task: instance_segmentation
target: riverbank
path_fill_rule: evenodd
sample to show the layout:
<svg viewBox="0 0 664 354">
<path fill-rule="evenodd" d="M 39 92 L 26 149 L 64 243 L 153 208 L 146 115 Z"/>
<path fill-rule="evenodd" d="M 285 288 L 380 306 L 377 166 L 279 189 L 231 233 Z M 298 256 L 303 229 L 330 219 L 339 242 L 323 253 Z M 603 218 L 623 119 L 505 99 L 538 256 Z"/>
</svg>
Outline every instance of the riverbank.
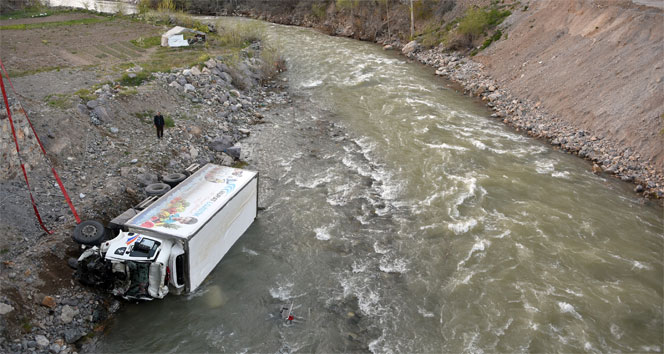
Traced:
<svg viewBox="0 0 664 354">
<path fill-rule="evenodd" d="M 482 98 L 495 113 L 493 117 L 518 130 L 547 141 L 556 147 L 591 161 L 589 167 L 593 172 L 611 175 L 634 185 L 634 191 L 648 198 L 658 199 L 661 205 L 664 195 L 664 160 L 662 107 L 658 96 L 661 91 L 661 67 L 657 61 L 661 54 L 662 32 L 651 28 L 661 28 L 662 9 L 639 5 L 626 0 L 594 6 L 569 2 L 542 1 L 522 8 L 511 6 L 512 13 L 499 27 L 505 35 L 473 58 L 460 52 L 448 52 L 444 44 L 428 50 L 413 42 L 404 53 L 410 58 L 433 67 L 438 74 L 462 85 L 468 94 Z M 321 17 L 304 6 L 297 6 L 290 12 L 266 6 L 243 8 L 241 2 L 237 11 L 242 15 L 282 24 L 312 27 L 329 34 L 371 41 L 399 50 L 406 46 L 407 28 L 401 15 L 390 16 L 391 31 L 389 35 L 382 6 L 363 6 L 350 10 L 328 5 Z M 461 1 L 440 13 L 441 23 L 452 23 L 471 6 L 490 6 L 488 1 Z M 542 47 L 541 43 L 551 43 L 549 47 Z M 571 13 L 576 14 L 573 19 L 566 17 Z"/>
<path fill-rule="evenodd" d="M 80 251 L 70 237 L 75 222 L 54 180 L 17 101 L 25 108 L 49 156 L 50 161 L 58 172 L 82 219 L 94 219 L 106 222 L 146 197 L 142 188 L 168 173 L 181 171 L 190 164 L 211 162 L 228 166 L 242 166 L 242 140 L 251 134 L 255 126 L 263 123 L 265 113 L 280 107 L 289 101 L 283 82 L 271 80 L 265 73 L 260 42 L 228 52 L 217 44 L 183 49 L 144 48 L 134 43 L 145 35 L 159 33 L 163 27 L 118 19 L 102 18 L 96 26 L 104 27 L 90 41 L 101 40 L 104 44 L 87 42 L 64 59 L 96 51 L 106 53 L 109 64 L 90 66 L 73 61 L 59 70 L 39 70 L 54 66 L 59 50 L 52 56 L 43 55 L 38 62 L 28 61 L 22 66 L 17 58 L 31 42 L 42 51 L 54 50 L 42 41 L 44 29 L 3 31 L 3 48 L 7 48 L 7 69 L 21 74 L 11 79 L 18 93 L 11 92 L 11 110 L 21 150 L 38 208 L 47 227 L 54 231 L 50 235 L 41 230 L 33 213 L 14 147 L 4 106 L 0 118 L 3 134 L 0 138 L 0 153 L 10 166 L 0 174 L 0 228 L 5 236 L 0 242 L 0 351 L 8 353 L 40 352 L 63 353 L 95 350 L 84 343 L 105 330 L 104 323 L 121 308 L 121 302 L 111 296 L 80 284 L 72 279 L 73 270 L 67 265 L 69 259 L 78 257 Z M 168 72 L 145 72 L 158 60 L 166 61 L 171 54 L 191 64 Z M 167 122 L 163 140 L 157 140 L 151 117 L 161 111 Z M 112 43 L 103 41 L 115 21 L 121 21 L 123 36 Z M 79 32 L 75 26 L 50 40 L 65 41 Z M 54 20 L 60 22 L 70 20 L 65 13 Z M 238 155 L 232 156 L 223 151 L 230 147 Z M 83 15 L 87 18 L 99 18 L 95 15 Z M 72 13 L 78 19 L 82 14 Z"/>
</svg>

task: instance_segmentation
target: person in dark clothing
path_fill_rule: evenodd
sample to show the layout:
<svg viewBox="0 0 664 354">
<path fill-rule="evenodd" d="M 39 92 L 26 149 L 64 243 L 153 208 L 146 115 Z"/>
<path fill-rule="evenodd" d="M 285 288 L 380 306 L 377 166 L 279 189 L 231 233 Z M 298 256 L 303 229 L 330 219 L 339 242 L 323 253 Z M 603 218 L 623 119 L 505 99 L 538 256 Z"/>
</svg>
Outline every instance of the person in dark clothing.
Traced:
<svg viewBox="0 0 664 354">
<path fill-rule="evenodd" d="M 157 137 L 162 139 L 163 135 L 163 128 L 165 124 L 165 122 L 164 118 L 159 111 L 155 117 L 154 115 L 154 124 L 157 130 Z"/>
</svg>

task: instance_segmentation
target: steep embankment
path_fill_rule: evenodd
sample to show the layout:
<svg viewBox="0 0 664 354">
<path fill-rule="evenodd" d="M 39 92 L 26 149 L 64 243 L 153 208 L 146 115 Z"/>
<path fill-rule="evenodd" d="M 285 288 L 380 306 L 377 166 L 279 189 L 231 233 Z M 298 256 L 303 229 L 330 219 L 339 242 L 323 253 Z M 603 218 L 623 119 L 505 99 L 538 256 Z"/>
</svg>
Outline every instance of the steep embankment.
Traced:
<svg viewBox="0 0 664 354">
<path fill-rule="evenodd" d="M 518 96 L 540 103 L 543 109 L 577 127 L 611 139 L 617 144 L 616 149 L 627 158 L 633 155 L 640 155 L 640 162 L 655 168 L 661 173 L 664 166 L 664 146 L 662 142 L 662 120 L 659 116 L 664 113 L 662 98 L 664 20 L 661 9 L 635 5 L 628 2 L 590 2 L 571 0 L 551 0 L 534 3 L 527 12 L 517 12 L 512 16 L 508 39 L 499 41 L 475 57 L 492 76 Z"/>
<path fill-rule="evenodd" d="M 525 118 L 554 126 L 564 125 L 566 129 L 551 130 L 546 134 L 531 134 L 546 138 L 569 151 L 578 153 L 579 149 L 563 145 L 571 131 L 588 137 L 588 152 L 581 155 L 594 161 L 593 172 L 603 170 L 620 178 L 637 184 L 636 190 L 660 198 L 664 196 L 664 150 L 662 142 L 664 129 L 664 106 L 662 102 L 662 47 L 664 31 L 664 11 L 660 8 L 638 5 L 628 0 L 581 1 L 577 0 L 547 0 L 525 4 L 507 1 L 498 4 L 480 0 L 464 0 L 453 2 L 443 0 L 428 3 L 427 14 L 415 10 L 415 33 L 425 33 L 433 28 L 450 28 L 452 33 L 457 19 L 473 6 L 512 9 L 511 14 L 499 27 L 505 35 L 471 59 L 484 65 L 480 76 L 490 78 L 515 101 L 529 101 L 537 111 L 536 116 Z M 257 0 L 240 1 L 240 11 L 246 15 L 279 23 L 316 27 L 331 34 L 376 41 L 398 48 L 404 44 L 410 33 L 407 6 L 394 2 L 379 2 L 375 4 L 364 3 L 346 8 L 338 6 L 346 2 L 287 2 L 293 6 L 288 11 Z M 424 61 L 439 69 L 438 61 Z M 473 40 L 474 45 L 482 44 L 482 37 Z M 436 49 L 446 50 L 445 42 Z M 515 109 L 516 113 L 528 113 Z"/>
</svg>

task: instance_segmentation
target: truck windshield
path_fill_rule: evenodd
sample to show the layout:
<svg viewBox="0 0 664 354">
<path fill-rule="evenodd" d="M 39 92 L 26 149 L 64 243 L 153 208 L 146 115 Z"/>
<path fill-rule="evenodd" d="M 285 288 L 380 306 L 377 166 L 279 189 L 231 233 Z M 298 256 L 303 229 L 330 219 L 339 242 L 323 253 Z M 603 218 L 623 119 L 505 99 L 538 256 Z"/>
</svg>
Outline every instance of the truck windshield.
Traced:
<svg viewBox="0 0 664 354">
<path fill-rule="evenodd" d="M 139 241 L 137 241 L 129 255 L 132 257 L 143 257 L 152 258 L 156 252 L 161 243 L 151 239 L 143 238 Z"/>
</svg>

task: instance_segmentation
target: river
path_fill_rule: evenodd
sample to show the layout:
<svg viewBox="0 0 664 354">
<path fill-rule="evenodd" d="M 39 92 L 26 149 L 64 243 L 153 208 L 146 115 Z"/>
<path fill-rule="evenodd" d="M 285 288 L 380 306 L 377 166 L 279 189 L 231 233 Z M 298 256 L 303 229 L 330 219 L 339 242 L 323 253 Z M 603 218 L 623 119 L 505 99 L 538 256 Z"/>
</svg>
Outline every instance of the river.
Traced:
<svg viewBox="0 0 664 354">
<path fill-rule="evenodd" d="M 408 352 L 661 352 L 664 339 L 662 209 L 631 192 L 632 186 L 609 177 L 592 175 L 589 163 L 515 131 L 488 117 L 491 113 L 481 104 L 461 94 L 427 68 L 370 43 L 323 35 L 310 29 L 269 25 L 270 36 L 281 44 L 289 69 L 285 74 L 294 98 L 291 106 L 268 115 L 265 123 L 244 143 L 250 168 L 260 172 L 262 213 L 195 294 L 127 306 L 115 317 L 97 349 L 104 352 L 333 352 L 366 351 L 377 353 Z M 290 325 L 279 318 L 281 305 L 293 302 L 296 321 Z"/>
</svg>

